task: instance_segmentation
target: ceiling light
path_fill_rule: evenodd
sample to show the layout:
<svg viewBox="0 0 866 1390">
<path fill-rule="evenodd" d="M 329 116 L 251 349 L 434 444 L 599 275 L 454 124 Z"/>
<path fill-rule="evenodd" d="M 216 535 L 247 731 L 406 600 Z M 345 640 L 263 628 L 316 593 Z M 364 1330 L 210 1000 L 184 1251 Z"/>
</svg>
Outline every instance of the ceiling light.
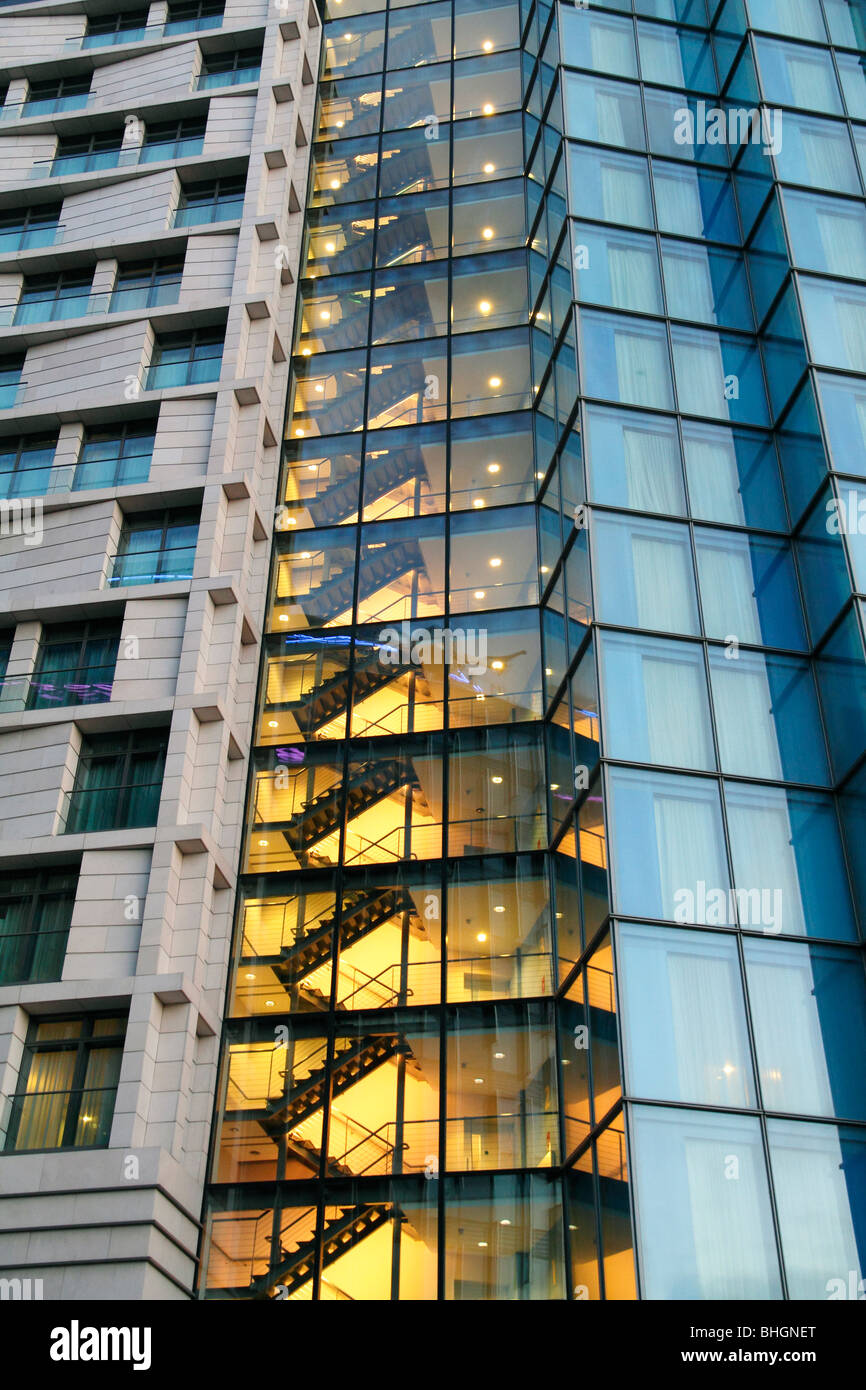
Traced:
<svg viewBox="0 0 866 1390">
<path fill-rule="evenodd" d="M 340 120 L 336 122 L 336 127 L 339 128 L 343 128 L 345 123 L 341 120 Z"/>
<path fill-rule="evenodd" d="M 492 40 L 488 39 L 482 43 L 482 47 L 485 52 L 489 52 L 493 50 L 494 45 Z"/>
<path fill-rule="evenodd" d="M 501 1060 L 505 1058 L 505 1054 L 501 1052 L 495 1052 L 493 1055 L 495 1060 Z"/>
<path fill-rule="evenodd" d="M 278 721 L 272 720 L 268 722 L 268 728 L 278 728 Z"/>
<path fill-rule="evenodd" d="M 498 389 L 502 384 L 501 378 L 497 376 L 494 376 L 489 379 L 489 386 L 494 389 Z"/>
<path fill-rule="evenodd" d="M 260 839 L 258 843 L 260 847 L 267 847 L 268 843 L 267 839 Z"/>
<path fill-rule="evenodd" d="M 345 33 L 343 37 L 345 41 L 349 41 L 353 38 L 352 33 L 348 32 L 346 33 Z"/>
<path fill-rule="evenodd" d="M 508 1219 L 502 1219 L 499 1224 L 504 1227 L 509 1226 L 513 1223 Z"/>
<path fill-rule="evenodd" d="M 485 227 L 482 231 L 482 235 L 483 239 L 488 240 L 492 239 L 494 236 L 494 229 L 490 227 Z"/>
<path fill-rule="evenodd" d="M 502 561 L 500 557 L 491 557 L 489 561 L 490 567 L 494 568 L 498 568 L 502 566 Z"/>
<path fill-rule="evenodd" d="M 541 471 L 536 471 L 536 479 L 540 481 L 544 479 L 545 473 Z"/>
<path fill-rule="evenodd" d="M 275 1006 L 273 1000 L 266 1000 L 265 1002 L 265 1006 L 270 1008 Z"/>
<path fill-rule="evenodd" d="M 494 106 L 489 102 L 484 104 L 482 108 L 482 113 L 486 116 L 491 116 L 494 112 Z"/>
<path fill-rule="evenodd" d="M 478 306 L 479 310 L 482 314 L 490 314 L 492 306 L 490 302 L 486 300 L 480 301 Z"/>
<path fill-rule="evenodd" d="M 289 620 L 287 614 L 282 614 L 279 618 L 279 622 L 287 623 Z"/>
<path fill-rule="evenodd" d="M 487 467 L 488 473 L 493 474 L 498 474 L 501 470 L 501 466 L 497 463 L 490 463 Z"/>
<path fill-rule="evenodd" d="M 487 934 L 483 932 L 479 932 L 476 937 L 476 940 L 480 943 L 485 943 L 487 940 Z"/>
<path fill-rule="evenodd" d="M 311 553 L 306 551 L 301 553 L 300 558 L 307 559 L 311 559 Z"/>
<path fill-rule="evenodd" d="M 495 913 L 500 914 L 505 912 L 505 905 L 495 905 L 493 909 Z"/>
<path fill-rule="evenodd" d="M 339 189 L 340 185 L 340 181 L 338 177 L 331 180 L 330 187 L 333 189 Z"/>
<path fill-rule="evenodd" d="M 504 669 L 504 662 L 500 660 L 494 660 L 491 664 L 492 669 L 496 671 L 500 671 Z"/>
<path fill-rule="evenodd" d="M 549 573 L 549 566 L 540 566 L 540 574 L 545 574 Z"/>
<path fill-rule="evenodd" d="M 485 1241 L 478 1241 L 478 1248 L 484 1249 L 488 1248 L 488 1243 Z"/>
<path fill-rule="evenodd" d="M 474 1080 L 474 1084 L 483 1084 L 484 1082 L 484 1078 L 478 1077 L 477 1076 Z"/>
<path fill-rule="evenodd" d="M 311 354 L 311 349 L 307 347 L 302 349 L 301 354 L 302 356 L 309 357 Z"/>
<path fill-rule="evenodd" d="M 300 428 L 296 428 L 295 433 L 295 437 L 304 437 L 304 430 Z"/>
<path fill-rule="evenodd" d="M 251 972 L 245 974 L 245 979 L 250 980 L 255 980 L 255 974 Z"/>
<path fill-rule="evenodd" d="M 503 778 L 500 776 L 492 776 L 491 780 L 494 785 L 498 785 L 502 784 Z"/>
<path fill-rule="evenodd" d="M 482 600 L 487 596 L 485 591 L 478 590 L 474 592 L 474 598 L 477 600 Z"/>
<path fill-rule="evenodd" d="M 475 509 L 482 509 L 485 505 L 484 499 L 479 498 L 474 499 L 472 504 Z"/>
<path fill-rule="evenodd" d="M 331 314 L 329 310 L 321 310 L 319 316 L 321 321 L 325 322 L 329 322 L 331 318 Z"/>
<path fill-rule="evenodd" d="M 552 668 L 545 668 L 545 675 L 549 677 L 553 676 L 553 672 Z"/>
<path fill-rule="evenodd" d="M 551 791 L 555 791 L 559 790 L 559 788 L 560 784 L 550 784 L 550 789 Z"/>
<path fill-rule="evenodd" d="M 329 242 L 325 244 L 325 250 L 329 253 L 334 253 L 336 249 L 336 246 L 334 242 Z"/>
<path fill-rule="evenodd" d="M 486 174 L 492 174 L 495 170 L 495 166 L 492 162 L 488 162 L 483 165 L 482 171 Z"/>
<path fill-rule="evenodd" d="M 317 393 L 324 393 L 325 388 L 323 383 L 316 383 L 315 389 Z"/>
</svg>

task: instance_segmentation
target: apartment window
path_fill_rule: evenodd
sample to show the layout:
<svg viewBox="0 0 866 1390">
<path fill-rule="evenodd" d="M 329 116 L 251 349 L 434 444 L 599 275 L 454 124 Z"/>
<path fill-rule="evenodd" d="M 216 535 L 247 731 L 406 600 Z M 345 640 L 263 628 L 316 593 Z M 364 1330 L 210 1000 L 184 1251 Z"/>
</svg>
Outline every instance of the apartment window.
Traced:
<svg viewBox="0 0 866 1390">
<path fill-rule="evenodd" d="M 52 176 L 67 175 L 116 167 L 122 146 L 123 132 L 116 130 L 97 132 L 60 140 L 50 171 Z"/>
<path fill-rule="evenodd" d="M 42 495 L 48 491 L 50 476 L 56 445 L 56 436 L 50 437 L 21 436 L 17 438 L 0 440 L 0 497 L 8 498 L 18 496 L 30 497 Z"/>
<path fill-rule="evenodd" d="M 220 372 L 224 330 L 209 328 L 163 335 L 157 340 L 147 380 L 147 390 L 176 387 L 218 380 Z"/>
<path fill-rule="evenodd" d="M 121 621 L 105 620 L 44 627 L 36 665 L 27 700 L 27 709 L 41 709 L 104 702 L 110 699 L 121 630 Z"/>
<path fill-rule="evenodd" d="M 86 106 L 90 91 L 92 75 L 87 73 L 60 77 L 60 78 L 31 82 L 22 115 L 26 117 L 77 109 Z"/>
<path fill-rule="evenodd" d="M 21 1088 L 12 1098 L 12 1111 L 6 1145 L 6 1152 L 108 1147 L 122 1058 L 127 1019 L 123 1016 L 79 1015 L 72 1018 L 33 1020 L 29 1027 L 21 1075 Z"/>
<path fill-rule="evenodd" d="M 203 67 L 198 79 L 198 88 L 205 89 L 258 81 L 260 71 L 262 51 L 260 47 L 238 49 L 228 52 L 204 54 Z"/>
<path fill-rule="evenodd" d="M 86 429 L 72 485 L 73 491 L 122 486 L 146 481 L 149 475 L 155 438 L 155 421 L 133 421 L 119 426 Z"/>
<path fill-rule="evenodd" d="M 109 305 L 109 311 L 144 309 L 177 302 L 179 296 L 183 267 L 183 259 L 164 259 L 119 266 L 115 287 Z"/>
<path fill-rule="evenodd" d="M 23 354 L 13 358 L 0 358 L 0 408 L 10 408 L 14 406 L 21 383 L 21 376 L 25 359 Z"/>
<path fill-rule="evenodd" d="M 77 272 L 63 272 L 57 275 L 41 275 L 29 277 L 24 280 L 21 294 L 14 316 L 14 325 L 52 321 L 83 316 L 87 313 L 92 281 L 92 271 Z"/>
<path fill-rule="evenodd" d="M 29 208 L 20 211 L 0 211 L 0 254 L 50 245 L 54 242 L 58 230 L 61 204 Z"/>
<path fill-rule="evenodd" d="M 126 42 L 131 42 L 145 37 L 148 12 L 146 8 L 110 16 L 92 18 L 88 19 L 87 30 L 81 45 L 85 48 L 103 47 Z"/>
<path fill-rule="evenodd" d="M 192 576 L 198 529 L 198 514 L 192 510 L 169 510 L 161 513 L 150 513 L 128 519 L 124 526 L 109 585 L 115 587 L 185 580 Z"/>
<path fill-rule="evenodd" d="M 146 126 L 144 142 L 141 149 L 139 158 L 142 163 L 152 162 L 201 154 L 206 126 L 206 117 L 191 117 L 182 119 L 162 122 L 155 122 Z"/>
<path fill-rule="evenodd" d="M 224 11 L 224 0 L 181 0 L 181 3 L 168 4 L 168 16 L 164 26 L 164 34 L 204 30 L 221 27 Z"/>
<path fill-rule="evenodd" d="M 9 872 L 0 875 L 0 985 L 60 979 L 76 892 L 77 874 L 68 868 L 27 873 Z"/>
<path fill-rule="evenodd" d="M 184 186 L 175 218 L 175 227 L 192 226 L 239 218 L 242 213 L 245 189 L 245 176 L 204 181 Z"/>
<path fill-rule="evenodd" d="M 168 738 L 168 729 L 143 729 L 120 734 L 99 734 L 83 739 L 74 789 L 70 794 L 65 829 L 66 834 L 112 830 L 156 825 Z"/>
</svg>

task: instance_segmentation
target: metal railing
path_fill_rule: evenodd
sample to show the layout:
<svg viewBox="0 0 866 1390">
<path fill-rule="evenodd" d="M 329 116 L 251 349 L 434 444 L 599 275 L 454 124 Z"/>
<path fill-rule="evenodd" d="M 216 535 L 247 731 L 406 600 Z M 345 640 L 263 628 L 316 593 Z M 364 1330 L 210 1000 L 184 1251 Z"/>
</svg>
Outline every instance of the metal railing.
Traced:
<svg viewBox="0 0 866 1390">
<path fill-rule="evenodd" d="M 61 1148 L 71 1106 L 77 1102 L 78 1113 L 74 1141 L 75 1146 L 88 1147 L 107 1144 L 109 1139 L 117 1087 L 104 1087 L 16 1093 L 11 1096 L 11 1109 L 6 1150 L 19 1151 Z"/>
</svg>

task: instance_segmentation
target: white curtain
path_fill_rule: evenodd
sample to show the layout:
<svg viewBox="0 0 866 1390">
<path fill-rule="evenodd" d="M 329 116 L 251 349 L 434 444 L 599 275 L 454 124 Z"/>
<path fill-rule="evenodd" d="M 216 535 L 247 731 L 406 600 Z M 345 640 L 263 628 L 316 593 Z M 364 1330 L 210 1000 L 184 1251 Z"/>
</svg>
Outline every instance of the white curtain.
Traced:
<svg viewBox="0 0 866 1390">
<path fill-rule="evenodd" d="M 757 1056 L 765 1107 L 770 1110 L 813 1115 L 832 1115 L 834 1108 L 819 1016 L 813 990 L 813 977 L 807 956 L 801 964 L 765 963 L 750 959 L 747 952 L 747 975 Z"/>
<path fill-rule="evenodd" d="M 765 1298 L 775 1285 L 775 1255 L 768 1252 L 771 1247 L 762 1152 L 758 1145 L 686 1136 L 684 1152 L 688 1177 L 688 1190 L 700 1300 L 727 1300 Z M 732 1155 L 739 1162 L 736 1180 L 728 1176 Z"/>
<path fill-rule="evenodd" d="M 614 337 L 619 399 L 627 403 L 660 407 L 670 406 L 669 372 L 666 345 L 663 340 L 644 334 L 622 329 L 614 329 Z"/>
<path fill-rule="evenodd" d="M 858 299 L 846 299 L 841 297 L 836 299 L 837 316 L 845 353 L 845 361 L 833 364 L 848 366 L 859 372 L 866 372 L 866 301 Z"/>
<path fill-rule="evenodd" d="M 714 889 L 728 890 L 729 879 L 720 844 L 720 819 L 712 803 L 683 795 L 671 795 L 659 792 L 653 798 L 663 916 L 673 919 L 678 905 L 676 894 L 684 889 L 695 895 L 696 916 L 703 920 L 699 883 L 705 883 L 707 894 Z"/>
<path fill-rule="evenodd" d="M 768 904 L 774 913 L 777 901 L 781 906 L 781 920 L 775 923 L 776 931 L 789 935 L 805 935 L 805 925 L 797 864 L 794 852 L 792 831 L 784 792 L 763 791 L 760 802 L 745 799 L 745 793 L 738 799 L 731 794 L 728 798 L 728 821 L 736 889 L 746 892 L 757 890 L 770 894 Z M 774 898 L 777 891 L 782 895 L 779 899 Z M 758 923 L 765 926 L 772 923 Z"/>
<path fill-rule="evenodd" d="M 722 771 L 773 780 L 783 780 L 783 773 L 772 709 L 772 699 L 763 659 L 754 664 L 748 655 L 741 653 L 737 661 L 720 661 L 712 666 L 712 684 L 720 749 Z"/>
<path fill-rule="evenodd" d="M 685 85 L 681 54 L 677 37 L 675 32 L 643 26 L 639 40 L 643 75 L 645 80 L 679 88 Z"/>
<path fill-rule="evenodd" d="M 697 175 L 691 171 L 684 171 L 675 175 L 660 172 L 656 167 L 654 175 L 660 229 L 674 234 L 699 237 L 703 235 L 703 216 Z"/>
<path fill-rule="evenodd" d="M 719 341 L 674 340 L 674 355 L 680 408 L 688 413 L 713 417 L 727 417 L 729 412 L 724 393 L 725 374 Z"/>
<path fill-rule="evenodd" d="M 786 59 L 789 81 L 795 105 L 814 110 L 832 112 L 839 110 L 840 101 L 828 55 L 825 61 L 797 55 L 788 55 Z"/>
<path fill-rule="evenodd" d="M 707 252 L 701 248 L 687 253 L 664 251 L 665 280 L 669 312 L 671 316 L 705 322 L 715 322 L 716 318 L 713 289 Z"/>
<path fill-rule="evenodd" d="M 753 1102 L 743 1069 L 743 1039 L 744 1023 L 739 972 L 731 958 L 714 953 L 708 948 L 699 953 L 672 949 L 666 956 L 679 1088 L 676 1099 L 712 1105 L 743 1106 Z"/>
<path fill-rule="evenodd" d="M 707 770 L 712 764 L 712 751 L 706 714 L 706 697 L 703 670 L 693 663 L 671 659 L 643 656 L 641 666 L 648 733 L 650 761 L 664 765 Z"/>
<path fill-rule="evenodd" d="M 591 55 L 593 69 L 598 72 L 608 72 L 628 76 L 636 75 L 633 32 L 630 24 L 622 27 L 614 23 L 608 24 L 601 20 L 593 19 L 591 23 Z"/>
<path fill-rule="evenodd" d="M 673 436 L 646 430 L 623 427 L 622 435 L 629 507 L 641 511 L 677 514 L 681 509 L 680 463 L 676 440 Z"/>
<path fill-rule="evenodd" d="M 598 138 L 601 142 L 625 146 L 625 131 L 619 97 L 613 93 L 597 91 L 595 95 Z"/>
<path fill-rule="evenodd" d="M 647 188 L 645 171 L 603 161 L 600 169 L 603 212 L 605 219 L 620 223 L 641 226 L 651 225 L 652 220 Z"/>
<path fill-rule="evenodd" d="M 828 272 L 858 279 L 866 279 L 866 233 L 862 219 L 819 211 L 815 215 Z"/>
<path fill-rule="evenodd" d="M 840 191 L 855 191 L 857 185 L 848 137 L 844 131 L 837 135 L 830 135 L 821 130 L 801 127 L 800 133 L 802 146 L 811 185 L 815 187 Z M 792 166 L 788 176 L 795 177 L 796 171 Z"/>
<path fill-rule="evenodd" d="M 705 627 L 708 636 L 724 639 L 734 635 L 741 643 L 759 644 L 761 640 L 759 616 L 754 594 L 754 580 L 747 543 L 734 542 L 728 545 L 714 544 L 700 544 L 698 548 L 698 566 Z"/>
<path fill-rule="evenodd" d="M 740 525 L 745 522 L 736 452 L 733 440 L 727 436 L 700 437 L 690 436 L 687 431 L 684 435 L 684 447 L 692 515 L 703 519 Z"/>
<path fill-rule="evenodd" d="M 827 1300 L 827 1282 L 841 1277 L 847 1288 L 850 1271 L 858 1281 L 863 1277 L 840 1144 L 835 1129 L 823 1125 L 817 1138 L 817 1127 L 809 1127 L 816 1139 L 804 1139 L 798 1147 L 789 1140 L 783 1144 L 771 1139 L 771 1161 L 790 1298 L 796 1300 Z"/>
<path fill-rule="evenodd" d="M 637 534 L 632 536 L 632 558 L 638 622 L 641 627 L 669 632 L 692 633 L 695 629 L 695 611 L 690 557 L 685 545 L 675 540 L 653 536 Z"/>
<path fill-rule="evenodd" d="M 641 312 L 661 313 L 657 278 L 657 265 L 654 248 L 650 251 L 640 247 L 609 244 L 607 251 L 612 307 Z"/>
</svg>

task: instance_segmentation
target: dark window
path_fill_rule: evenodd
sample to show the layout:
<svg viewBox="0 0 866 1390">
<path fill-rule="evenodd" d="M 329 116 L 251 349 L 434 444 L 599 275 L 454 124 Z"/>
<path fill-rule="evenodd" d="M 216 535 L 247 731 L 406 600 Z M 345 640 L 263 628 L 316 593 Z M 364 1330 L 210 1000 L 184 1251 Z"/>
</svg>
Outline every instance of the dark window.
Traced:
<svg viewBox="0 0 866 1390">
<path fill-rule="evenodd" d="M 1 687 L 5 677 L 9 659 L 11 652 L 14 634 L 12 630 L 0 631 L 0 685 Z"/>
<path fill-rule="evenodd" d="M 237 49 L 228 52 L 210 53 L 204 55 L 202 69 L 198 82 L 199 89 L 228 85 L 236 85 L 257 80 L 260 72 L 262 49 L 258 47 Z"/>
<path fill-rule="evenodd" d="M 79 1015 L 72 1018 L 30 1021 L 20 1079 L 21 1089 L 14 1095 L 5 1151 L 18 1151 L 71 1148 L 108 1147 L 126 1030 L 125 1016 Z"/>
<path fill-rule="evenodd" d="M 21 382 L 21 376 L 24 364 L 24 355 L 19 355 L 15 357 L 0 358 L 0 408 L 10 408 L 14 405 Z"/>
<path fill-rule="evenodd" d="M 99 47 L 124 42 L 129 42 L 145 37 L 148 12 L 146 8 L 138 11 L 131 11 L 112 16 L 93 17 L 88 19 L 87 30 L 81 46 L 86 47 Z"/>
<path fill-rule="evenodd" d="M 156 825 L 167 743 L 167 729 L 148 729 L 119 734 L 101 734 L 85 738 L 82 745 L 75 785 L 70 797 L 65 833 L 77 833 Z"/>
<path fill-rule="evenodd" d="M 164 335 L 157 340 L 147 380 L 147 390 L 169 388 L 218 380 L 220 373 L 224 330 L 210 328 Z"/>
<path fill-rule="evenodd" d="M 25 873 L 7 872 L 0 875 L 0 985 L 60 979 L 76 892 L 77 873 L 66 868 Z"/>
<path fill-rule="evenodd" d="M 30 82 L 23 113 L 27 117 L 42 114 L 50 114 L 60 111 L 85 107 L 90 91 L 92 74 L 86 73 L 39 81 Z"/>
<path fill-rule="evenodd" d="M 184 186 L 175 218 L 175 226 L 190 226 L 239 218 L 242 213 L 246 181 L 244 176 L 215 179 Z"/>
<path fill-rule="evenodd" d="M 184 260 L 173 258 L 119 266 L 115 287 L 109 305 L 110 311 L 140 309 L 178 302 Z"/>
<path fill-rule="evenodd" d="M 30 497 L 42 495 L 48 491 L 57 439 L 56 435 L 51 437 L 24 436 L 17 438 L 0 440 L 0 497 L 8 498 L 18 496 Z"/>
<path fill-rule="evenodd" d="M 140 152 L 140 162 L 153 162 L 201 153 L 206 127 L 206 117 L 190 117 L 182 119 L 163 122 L 156 122 L 146 125 L 144 142 Z"/>
<path fill-rule="evenodd" d="M 56 320 L 82 316 L 87 313 L 92 279 L 92 271 L 78 272 L 61 272 L 57 275 L 40 275 L 28 277 L 24 280 L 14 319 L 15 325 Z"/>
<path fill-rule="evenodd" d="M 27 699 L 27 709 L 37 709 L 103 702 L 110 699 L 122 623 L 112 620 L 47 626 L 43 630 L 36 666 Z"/>
<path fill-rule="evenodd" d="M 74 491 L 119 486 L 147 481 L 149 474 L 155 438 L 155 421 L 133 421 L 122 425 L 86 429 L 72 485 Z"/>
<path fill-rule="evenodd" d="M 53 244 L 58 229 L 61 204 L 28 208 L 21 211 L 8 210 L 0 211 L 0 254 Z"/>
<path fill-rule="evenodd" d="M 180 0 L 180 3 L 170 3 L 164 29 L 165 34 L 208 29 L 221 27 L 224 11 L 224 0 Z"/>
<path fill-rule="evenodd" d="M 196 511 L 187 509 L 144 514 L 130 518 L 124 525 L 110 583 L 113 587 L 166 582 L 189 579 L 192 575 L 197 539 L 199 517 Z"/>
</svg>

